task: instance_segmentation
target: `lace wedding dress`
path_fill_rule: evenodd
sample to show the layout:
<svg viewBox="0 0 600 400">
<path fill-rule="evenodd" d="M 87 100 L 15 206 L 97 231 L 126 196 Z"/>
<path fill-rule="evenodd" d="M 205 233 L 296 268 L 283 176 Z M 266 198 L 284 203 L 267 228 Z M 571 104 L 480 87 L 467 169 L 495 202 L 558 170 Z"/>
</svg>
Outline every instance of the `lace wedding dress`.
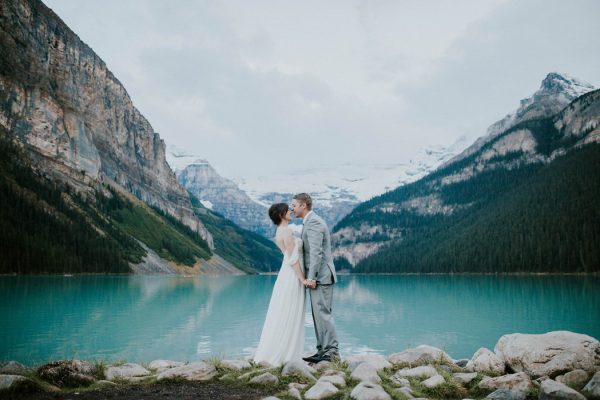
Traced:
<svg viewBox="0 0 600 400">
<path fill-rule="evenodd" d="M 285 251 L 283 261 L 274 286 L 261 336 L 254 358 L 255 363 L 265 361 L 274 366 L 278 366 L 293 360 L 300 360 L 303 354 L 304 340 L 304 330 L 305 288 L 299 280 L 294 270 L 294 264 L 300 260 L 301 271 L 304 270 L 302 255 L 302 239 L 294 238 L 295 246 L 289 257 Z"/>
</svg>

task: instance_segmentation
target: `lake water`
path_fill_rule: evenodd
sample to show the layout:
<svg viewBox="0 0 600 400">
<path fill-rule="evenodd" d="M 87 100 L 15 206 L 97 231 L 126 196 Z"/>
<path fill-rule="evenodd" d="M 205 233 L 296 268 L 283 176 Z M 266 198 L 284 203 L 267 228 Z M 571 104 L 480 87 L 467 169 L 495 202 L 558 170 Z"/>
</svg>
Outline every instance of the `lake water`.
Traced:
<svg viewBox="0 0 600 400">
<path fill-rule="evenodd" d="M 129 276 L 36 276 L 14 277 L 0 277 L 0 360 L 14 359 L 30 365 L 62 358 L 114 361 L 148 361 L 161 358 L 188 361 L 216 357 L 245 357 L 251 355 L 259 339 L 275 276 L 201 277 Z M 600 278 L 567 276 L 501 276 L 402 275 L 398 276 L 341 276 L 335 290 L 333 307 L 342 356 L 367 352 L 389 354 L 422 344 L 443 348 L 454 358 L 470 358 L 479 347 L 493 348 L 501 335 L 511 333 L 543 333 L 555 330 L 568 330 L 600 338 Z M 316 342 L 307 302 L 305 351 L 312 351 Z"/>
</svg>

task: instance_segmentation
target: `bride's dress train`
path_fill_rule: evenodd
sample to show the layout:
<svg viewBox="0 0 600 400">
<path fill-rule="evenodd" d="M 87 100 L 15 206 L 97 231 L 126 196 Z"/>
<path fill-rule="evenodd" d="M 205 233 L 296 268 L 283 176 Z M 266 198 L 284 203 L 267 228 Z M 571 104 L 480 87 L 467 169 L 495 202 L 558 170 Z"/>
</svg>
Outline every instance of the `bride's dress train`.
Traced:
<svg viewBox="0 0 600 400">
<path fill-rule="evenodd" d="M 300 360 L 303 354 L 304 340 L 304 330 L 305 289 L 294 272 L 294 264 L 300 260 L 301 271 L 304 270 L 302 255 L 302 240 L 295 237 L 295 246 L 290 256 L 285 251 L 283 261 L 274 286 L 261 336 L 254 358 L 255 363 L 265 361 L 276 367 L 292 360 Z"/>
</svg>

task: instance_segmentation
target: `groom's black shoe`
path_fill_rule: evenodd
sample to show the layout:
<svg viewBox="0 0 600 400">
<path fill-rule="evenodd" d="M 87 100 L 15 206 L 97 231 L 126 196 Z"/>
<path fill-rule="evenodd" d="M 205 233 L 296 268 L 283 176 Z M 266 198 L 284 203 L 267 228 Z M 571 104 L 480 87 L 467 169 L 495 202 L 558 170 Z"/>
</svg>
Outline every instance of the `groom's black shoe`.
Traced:
<svg viewBox="0 0 600 400">
<path fill-rule="evenodd" d="M 319 355 L 318 353 L 308 357 L 303 357 L 302 359 L 307 362 L 312 363 L 317 363 L 321 361 L 322 359 Z"/>
<path fill-rule="evenodd" d="M 327 355 L 323 355 L 320 359 L 320 361 L 324 361 L 333 362 L 340 361 L 340 359 L 338 355 L 332 355 L 334 356 Z"/>
</svg>

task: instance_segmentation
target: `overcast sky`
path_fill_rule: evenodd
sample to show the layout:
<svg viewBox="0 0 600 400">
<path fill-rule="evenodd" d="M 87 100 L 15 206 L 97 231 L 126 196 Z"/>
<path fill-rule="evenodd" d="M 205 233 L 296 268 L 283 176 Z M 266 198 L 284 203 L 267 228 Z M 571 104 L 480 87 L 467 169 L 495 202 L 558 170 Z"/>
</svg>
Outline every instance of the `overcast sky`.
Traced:
<svg viewBox="0 0 600 400">
<path fill-rule="evenodd" d="M 564 72 L 600 87 L 600 1 L 511 0 L 367 1 L 339 0 L 270 1 L 102 0 L 44 0 L 106 63 L 128 91 L 134 103 L 166 142 L 205 157 L 223 176 L 263 175 L 271 170 L 339 163 L 394 163 L 408 160 L 418 149 L 430 145 L 449 145 L 462 136 L 475 140 L 492 123 L 517 107 L 519 100 L 532 94 L 549 71 Z"/>
</svg>

